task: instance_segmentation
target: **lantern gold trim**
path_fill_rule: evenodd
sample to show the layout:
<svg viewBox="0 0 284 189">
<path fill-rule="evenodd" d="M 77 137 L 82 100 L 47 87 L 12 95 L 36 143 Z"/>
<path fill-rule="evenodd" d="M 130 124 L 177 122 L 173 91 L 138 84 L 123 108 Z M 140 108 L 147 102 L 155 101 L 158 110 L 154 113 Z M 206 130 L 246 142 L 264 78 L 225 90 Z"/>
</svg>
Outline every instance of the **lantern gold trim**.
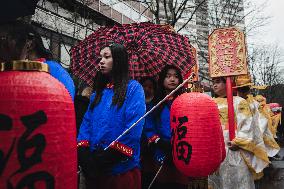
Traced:
<svg viewBox="0 0 284 189">
<path fill-rule="evenodd" d="M 36 61 L 22 60 L 14 60 L 16 61 L 6 62 L 2 62 L 0 65 L 0 70 L 1 72 L 6 71 L 36 71 L 45 72 L 49 73 L 49 68 L 47 64 L 40 62 Z"/>
</svg>

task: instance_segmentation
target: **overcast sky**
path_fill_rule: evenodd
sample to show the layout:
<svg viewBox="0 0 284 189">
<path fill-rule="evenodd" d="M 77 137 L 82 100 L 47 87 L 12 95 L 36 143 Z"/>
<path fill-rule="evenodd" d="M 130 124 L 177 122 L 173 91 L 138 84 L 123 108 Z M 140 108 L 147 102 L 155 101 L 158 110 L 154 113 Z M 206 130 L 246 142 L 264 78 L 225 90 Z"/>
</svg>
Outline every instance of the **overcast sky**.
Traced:
<svg viewBox="0 0 284 189">
<path fill-rule="evenodd" d="M 269 30 L 266 36 L 267 36 L 267 39 L 273 42 L 277 42 L 283 49 L 284 47 L 284 0 L 269 0 L 269 5 L 266 9 L 266 12 L 270 15 L 272 16 L 271 21 L 271 22 L 268 26 L 268 30 Z M 253 0 L 256 1 L 260 1 L 258 0 Z"/>
<path fill-rule="evenodd" d="M 270 23 L 265 27 L 265 31 L 262 33 L 263 35 L 260 34 L 257 36 L 258 40 L 263 40 L 266 42 L 276 42 L 284 48 L 284 0 L 267 0 L 268 2 L 266 7 L 263 7 L 264 12 L 269 16 L 271 16 Z M 264 1 L 262 0 L 250 0 L 257 4 L 259 4 Z"/>
<path fill-rule="evenodd" d="M 264 12 L 269 16 L 271 16 L 271 22 L 265 27 L 263 31 L 253 37 L 248 38 L 248 41 L 252 41 L 251 40 L 255 43 L 277 43 L 282 49 L 283 55 L 284 53 L 284 0 L 267 0 L 267 6 L 263 8 Z M 262 0 L 251 0 L 254 3 L 259 4 L 264 1 Z M 282 64 L 284 67 L 284 63 L 282 63 Z"/>
</svg>

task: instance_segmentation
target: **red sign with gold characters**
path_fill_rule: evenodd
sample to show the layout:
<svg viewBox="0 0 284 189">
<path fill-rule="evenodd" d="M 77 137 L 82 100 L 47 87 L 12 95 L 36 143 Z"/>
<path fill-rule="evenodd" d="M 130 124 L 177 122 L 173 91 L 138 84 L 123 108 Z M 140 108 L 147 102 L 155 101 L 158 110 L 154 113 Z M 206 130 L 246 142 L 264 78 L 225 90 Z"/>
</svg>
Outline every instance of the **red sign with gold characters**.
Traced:
<svg viewBox="0 0 284 189">
<path fill-rule="evenodd" d="M 222 28 L 214 30 L 209 37 L 209 68 L 211 77 L 216 77 L 231 76 L 247 74 L 246 51 L 244 33 L 238 29 L 234 27 L 229 28 Z"/>
</svg>

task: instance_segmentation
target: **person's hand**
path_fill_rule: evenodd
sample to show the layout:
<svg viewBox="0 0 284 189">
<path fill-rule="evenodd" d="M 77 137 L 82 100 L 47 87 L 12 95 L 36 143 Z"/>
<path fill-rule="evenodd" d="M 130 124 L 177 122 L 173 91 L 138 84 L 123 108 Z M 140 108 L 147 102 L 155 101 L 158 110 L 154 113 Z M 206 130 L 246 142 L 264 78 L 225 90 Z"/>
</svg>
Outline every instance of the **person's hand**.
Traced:
<svg viewBox="0 0 284 189">
<path fill-rule="evenodd" d="M 90 151 L 89 147 L 78 147 L 77 151 L 78 155 L 78 162 L 81 167 L 84 168 L 89 160 L 90 156 Z"/>
<path fill-rule="evenodd" d="M 170 141 L 166 141 L 166 140 L 161 139 L 159 140 L 158 140 L 156 144 L 157 148 L 161 150 L 166 154 L 171 154 L 171 151 L 172 149 Z"/>
<path fill-rule="evenodd" d="M 240 149 L 233 141 L 229 141 L 227 144 L 229 149 L 233 151 L 236 151 Z"/>
<path fill-rule="evenodd" d="M 155 161 L 161 164 L 161 162 L 167 163 L 169 165 L 173 163 L 172 160 L 172 147 L 170 141 L 162 140 L 164 139 L 159 139 L 155 144 L 154 157 Z"/>
<path fill-rule="evenodd" d="M 166 157 L 163 151 L 162 151 L 158 149 L 156 149 L 154 153 L 154 159 L 156 163 L 160 165 L 164 163 L 162 162 L 164 162 Z"/>
<path fill-rule="evenodd" d="M 167 141 L 160 138 L 159 138 L 154 142 L 148 143 L 148 146 L 150 150 L 154 152 L 157 149 L 159 149 L 165 152 L 166 153 L 170 151 L 171 151 L 171 145 L 170 141 Z"/>
<path fill-rule="evenodd" d="M 114 149 L 108 148 L 110 149 L 105 150 L 101 149 L 96 150 L 92 155 L 93 161 L 94 161 L 96 165 L 96 169 L 100 171 L 100 172 L 104 174 L 108 174 L 111 173 L 113 167 L 118 164 L 118 163 L 123 162 L 128 160 L 128 157 L 125 155 Z"/>
<path fill-rule="evenodd" d="M 92 157 L 92 153 L 90 152 L 90 148 L 88 147 L 78 147 L 77 151 L 78 155 L 78 162 L 84 173 L 87 176 L 95 175 L 95 168 L 94 170 L 95 165 Z"/>
</svg>

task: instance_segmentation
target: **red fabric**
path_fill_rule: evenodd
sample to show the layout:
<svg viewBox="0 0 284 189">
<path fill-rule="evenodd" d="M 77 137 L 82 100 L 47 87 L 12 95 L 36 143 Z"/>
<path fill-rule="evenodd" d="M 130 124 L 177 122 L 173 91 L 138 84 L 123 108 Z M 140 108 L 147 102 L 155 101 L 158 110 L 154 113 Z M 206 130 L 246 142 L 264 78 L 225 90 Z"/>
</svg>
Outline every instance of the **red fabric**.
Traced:
<svg viewBox="0 0 284 189">
<path fill-rule="evenodd" d="M 102 176 L 94 178 L 86 178 L 86 189 L 141 189 L 141 173 L 139 169 L 137 168 L 135 168 L 123 174 L 118 175 L 114 176 Z"/>
<path fill-rule="evenodd" d="M 110 146 L 110 148 L 112 148 L 129 157 L 132 157 L 133 153 L 133 149 L 128 146 L 125 145 L 121 143 L 116 141 L 115 143 Z"/>
<path fill-rule="evenodd" d="M 0 167 L 0 189 L 6 189 L 8 184 L 12 185 L 8 188 L 26 188 L 49 189 L 53 188 L 60 189 L 77 189 L 77 173 L 76 134 L 75 115 L 73 102 L 68 92 L 65 87 L 48 73 L 31 71 L 27 72 L 15 71 L 7 71 L 5 72 L 0 72 Z"/>
<path fill-rule="evenodd" d="M 121 26 L 103 27 L 100 28 L 79 43 L 71 49 L 71 70 L 73 74 L 91 85 L 93 84 L 93 79 L 96 74 L 97 68 L 98 68 L 99 58 L 98 59 L 100 49 L 104 46 L 110 46 L 109 41 L 112 41 L 116 43 L 123 44 L 127 49 L 129 56 L 129 73 L 131 77 L 138 80 L 141 78 L 146 76 L 157 77 L 158 73 L 162 70 L 164 66 L 168 64 L 177 66 L 181 71 L 184 76 L 196 62 L 195 50 L 191 45 L 187 37 L 181 35 L 174 32 L 168 28 L 161 25 L 157 25 L 152 23 L 134 23 L 132 24 L 125 24 Z"/>
<path fill-rule="evenodd" d="M 112 89 L 114 87 L 113 83 L 108 83 L 106 86 L 106 88 Z"/>
<path fill-rule="evenodd" d="M 223 156 L 225 151 L 224 146 L 224 141 L 221 128 L 221 124 L 219 118 L 219 112 L 216 104 L 210 96 L 200 93 L 185 93 L 175 99 L 171 107 L 171 128 L 173 131 L 172 141 L 173 147 L 173 161 L 179 171 L 189 177 L 205 177 L 217 170 L 220 164 L 223 160 Z"/>
<path fill-rule="evenodd" d="M 39 58 L 34 61 L 44 62 L 47 60 L 44 58 Z"/>
<path fill-rule="evenodd" d="M 148 139 L 148 144 L 149 144 L 156 141 L 158 138 L 161 138 L 157 135 L 153 135 L 152 137 Z"/>
<path fill-rule="evenodd" d="M 89 141 L 85 140 L 81 141 L 80 140 L 77 144 L 77 147 L 89 147 L 90 146 Z"/>
</svg>

